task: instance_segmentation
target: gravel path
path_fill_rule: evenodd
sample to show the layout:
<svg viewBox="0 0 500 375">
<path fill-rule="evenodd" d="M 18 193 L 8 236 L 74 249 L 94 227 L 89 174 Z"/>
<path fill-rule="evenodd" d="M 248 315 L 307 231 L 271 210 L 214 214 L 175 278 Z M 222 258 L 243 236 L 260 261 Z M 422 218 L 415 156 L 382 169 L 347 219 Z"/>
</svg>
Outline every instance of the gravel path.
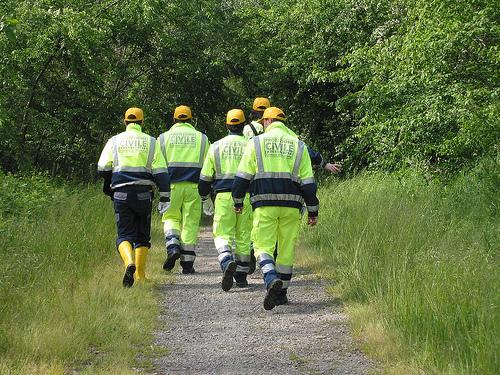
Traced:
<svg viewBox="0 0 500 375">
<path fill-rule="evenodd" d="M 314 276 L 306 274 L 299 269 L 294 276 L 289 293 L 290 304 L 283 306 L 277 306 L 271 311 L 265 311 L 262 305 L 265 289 L 261 278 L 257 277 L 258 271 L 249 278 L 250 287 L 242 289 L 234 287 L 228 292 L 223 292 L 220 286 L 221 275 L 210 229 L 205 227 L 201 234 L 195 267 L 197 274 L 182 275 L 177 267 L 173 272 L 178 274 L 174 283 L 162 286 L 162 300 L 161 330 L 156 332 L 156 344 L 168 348 L 165 356 L 154 360 L 154 374 L 218 374 L 222 375 L 251 374 L 367 374 L 373 366 L 354 345 L 349 335 L 345 316 L 339 303 L 325 292 L 323 283 Z"/>
</svg>

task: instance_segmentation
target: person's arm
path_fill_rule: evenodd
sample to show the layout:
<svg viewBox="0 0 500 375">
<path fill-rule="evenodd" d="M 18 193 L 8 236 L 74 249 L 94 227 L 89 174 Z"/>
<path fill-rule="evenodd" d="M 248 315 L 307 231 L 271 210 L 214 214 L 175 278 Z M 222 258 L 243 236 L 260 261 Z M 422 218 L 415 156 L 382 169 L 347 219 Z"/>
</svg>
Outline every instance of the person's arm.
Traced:
<svg viewBox="0 0 500 375">
<path fill-rule="evenodd" d="M 214 149 L 211 144 L 206 155 L 202 169 L 200 175 L 198 186 L 198 190 L 199 194 L 203 200 L 207 199 L 210 195 L 212 188 L 212 184 L 214 180 L 215 172 L 215 168 Z"/>
<path fill-rule="evenodd" d="M 170 202 L 170 178 L 166 161 L 161 150 L 160 143 L 157 139 L 155 142 L 155 148 L 153 161 L 152 166 L 152 173 L 155 184 L 158 186 L 160 197 L 160 202 Z"/>
<path fill-rule="evenodd" d="M 232 196 L 234 203 L 235 212 L 240 213 L 242 212 L 244 199 L 249 188 L 250 184 L 254 177 L 257 169 L 256 164 L 256 158 L 254 142 L 250 141 L 247 145 L 242 158 L 239 164 L 232 188 Z"/>
<path fill-rule="evenodd" d="M 335 163 L 330 163 L 325 160 L 320 152 L 314 150 L 308 146 L 307 147 L 308 151 L 311 161 L 313 167 L 316 168 L 316 167 L 324 169 L 329 172 L 335 174 L 337 174 L 341 172 L 342 168 L 341 164 Z"/>
<path fill-rule="evenodd" d="M 206 143 L 205 148 L 204 159 L 207 157 L 208 151 L 210 149 L 211 143 L 207 136 L 205 134 Z"/>
<path fill-rule="evenodd" d="M 319 201 L 316 195 L 317 187 L 312 170 L 311 161 L 308 150 L 304 150 L 299 169 L 299 177 L 301 181 L 301 188 L 303 197 L 306 204 L 307 209 L 308 213 L 308 225 L 314 225 L 317 223 L 317 219 L 319 210 Z"/>
<path fill-rule="evenodd" d="M 113 166 L 112 143 L 111 138 L 106 144 L 100 156 L 98 163 L 97 172 L 98 170 L 98 175 L 104 179 L 103 184 L 103 193 L 109 196 L 113 199 L 113 192 L 111 188 L 112 170 Z"/>
<path fill-rule="evenodd" d="M 318 167 L 323 168 L 326 163 L 324 160 L 324 159 L 320 152 L 314 150 L 310 147 L 306 145 L 311 162 L 312 166 L 314 167 Z"/>
</svg>

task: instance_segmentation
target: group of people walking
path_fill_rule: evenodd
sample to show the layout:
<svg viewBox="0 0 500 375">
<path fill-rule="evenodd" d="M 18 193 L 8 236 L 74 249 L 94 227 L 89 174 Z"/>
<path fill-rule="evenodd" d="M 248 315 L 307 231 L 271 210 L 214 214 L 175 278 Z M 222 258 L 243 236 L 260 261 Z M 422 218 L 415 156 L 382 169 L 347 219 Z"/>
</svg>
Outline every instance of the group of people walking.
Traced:
<svg viewBox="0 0 500 375">
<path fill-rule="evenodd" d="M 303 212 L 307 211 L 309 226 L 317 223 L 319 204 L 316 194 L 317 189 L 311 165 L 318 165 L 334 173 L 339 171 L 340 165 L 326 163 L 320 154 L 307 147 L 286 125 L 286 116 L 280 108 L 270 106 L 268 98 L 255 98 L 250 116 L 253 121 L 248 122 L 242 109 L 232 109 L 226 115 L 227 136 L 211 144 L 206 136 L 192 125 L 192 113 L 188 106 L 181 105 L 175 109 L 171 128 L 156 139 L 142 132 L 144 116 L 140 108 L 129 108 L 125 114 L 126 130 L 110 139 L 102 151 L 98 164 L 98 172 L 104 179 L 104 190 L 113 200 L 118 233 L 116 244 L 125 266 L 123 285 L 130 288 L 135 281 L 144 280 L 148 252 L 150 245 L 151 214 L 154 186 L 159 190 L 158 210 L 162 216 L 166 245 L 166 259 L 162 268 L 170 272 L 179 259 L 183 274 L 195 273 L 196 247 L 202 208 L 206 215 L 213 215 L 213 234 L 222 273 L 221 288 L 228 292 L 235 282 L 237 287 L 248 287 L 247 275 L 255 270 L 256 260 L 263 275 L 266 291 L 263 304 L 266 311 L 288 302 L 287 292 L 292 276 L 295 245 Z"/>
</svg>

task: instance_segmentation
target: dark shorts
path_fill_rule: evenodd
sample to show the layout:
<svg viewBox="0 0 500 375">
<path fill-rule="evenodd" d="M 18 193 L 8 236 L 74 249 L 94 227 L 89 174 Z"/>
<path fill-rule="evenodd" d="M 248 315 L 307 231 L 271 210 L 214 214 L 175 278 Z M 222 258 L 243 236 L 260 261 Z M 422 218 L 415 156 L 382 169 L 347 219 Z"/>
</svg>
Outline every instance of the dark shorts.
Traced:
<svg viewBox="0 0 500 375">
<path fill-rule="evenodd" d="M 117 191 L 113 193 L 114 203 L 114 208 L 118 234 L 116 242 L 117 246 L 124 241 L 128 241 L 135 247 L 133 248 L 144 246 L 149 248 L 151 246 L 150 242 L 152 199 L 152 195 L 149 191 L 143 192 L 132 191 L 128 192 L 124 191 Z"/>
</svg>

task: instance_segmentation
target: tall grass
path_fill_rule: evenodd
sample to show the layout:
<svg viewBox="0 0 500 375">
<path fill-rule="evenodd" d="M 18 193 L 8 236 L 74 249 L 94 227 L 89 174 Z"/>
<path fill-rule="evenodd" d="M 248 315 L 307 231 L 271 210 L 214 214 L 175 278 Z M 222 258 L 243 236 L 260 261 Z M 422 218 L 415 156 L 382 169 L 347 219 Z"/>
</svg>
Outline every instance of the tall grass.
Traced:
<svg viewBox="0 0 500 375">
<path fill-rule="evenodd" d="M 415 363 L 426 373 L 496 374 L 500 365 L 497 354 L 500 343 L 499 295 L 500 215 L 500 168 L 498 160 L 486 160 L 474 171 L 445 186 L 430 184 L 416 177 L 399 178 L 380 174 L 366 175 L 332 185 L 321 190 L 320 225 L 314 230 L 304 230 L 308 258 L 337 284 L 336 288 L 347 301 L 369 305 L 388 334 L 397 339 L 396 350 L 399 360 Z"/>
<path fill-rule="evenodd" d="M 0 374 L 46 373 L 51 374 L 66 373 L 76 370 L 83 373 L 129 373 L 132 366 L 137 364 L 137 359 L 150 346 L 157 313 L 153 283 L 126 289 L 121 286 L 122 265 L 115 248 L 115 232 L 114 215 L 110 201 L 95 187 L 56 187 L 42 177 L 23 179 L 0 175 L 0 210 L 3 220 L 0 229 L 2 236 L 0 250 L 2 271 L 0 275 Z"/>
</svg>

